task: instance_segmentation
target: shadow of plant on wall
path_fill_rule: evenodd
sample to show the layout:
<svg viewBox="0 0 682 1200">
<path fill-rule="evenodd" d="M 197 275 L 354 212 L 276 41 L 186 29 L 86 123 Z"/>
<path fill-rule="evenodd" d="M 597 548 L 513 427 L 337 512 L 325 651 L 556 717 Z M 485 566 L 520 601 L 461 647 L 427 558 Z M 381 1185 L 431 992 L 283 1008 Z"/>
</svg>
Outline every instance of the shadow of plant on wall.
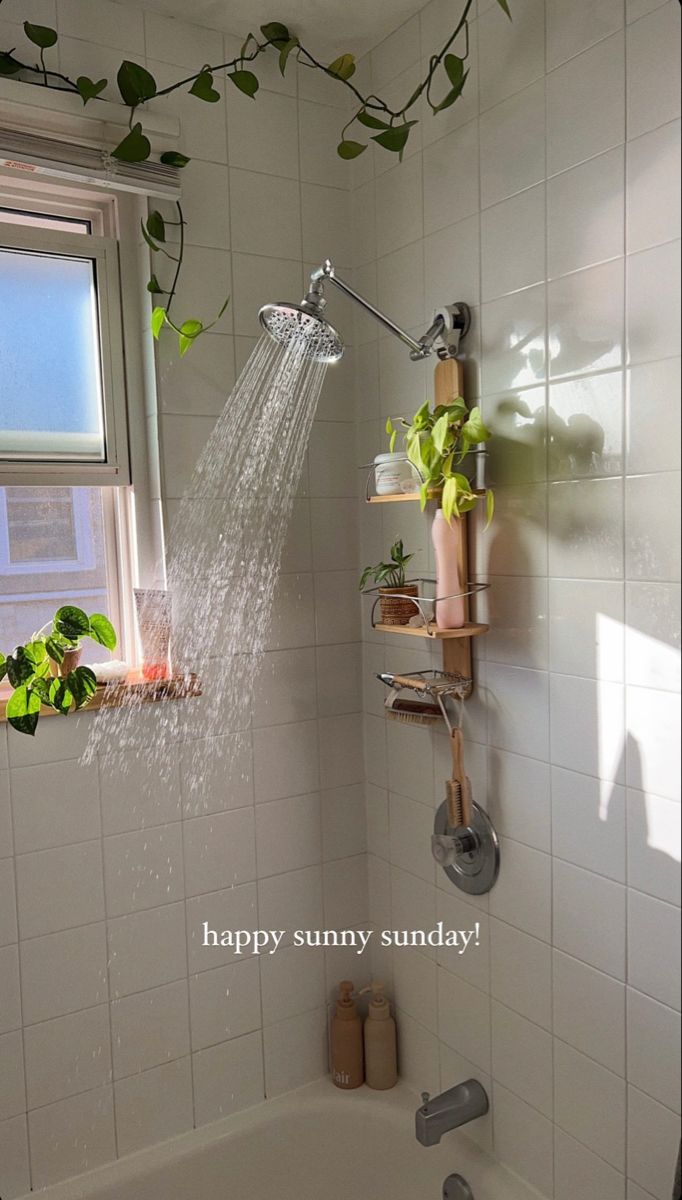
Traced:
<svg viewBox="0 0 682 1200">
<path fill-rule="evenodd" d="M 552 405 L 545 408 L 545 389 L 539 388 L 536 408 L 525 396 L 514 394 L 502 398 L 489 419 L 495 433 L 491 443 L 492 475 L 497 483 L 517 484 L 542 479 L 546 467 L 549 478 L 566 480 L 606 475 L 610 473 L 609 464 L 604 461 L 605 433 L 602 425 L 591 414 L 575 412 L 565 419 Z"/>
<path fill-rule="evenodd" d="M 272 21 L 260 26 L 259 35 L 249 32 L 237 57 L 216 65 L 202 64 L 192 73 L 161 89 L 149 69 L 126 59 L 118 67 L 116 81 L 121 103 L 129 109 L 128 132 L 108 154 L 113 174 L 117 163 L 143 163 L 152 157 L 152 145 L 137 114 L 150 102 L 184 90 L 203 104 L 217 104 L 222 97 L 214 82 L 217 75 L 226 79 L 241 93 L 254 100 L 261 84 L 252 67 L 264 53 L 277 53 L 280 73 L 284 76 L 292 63 L 322 73 L 347 90 L 355 102 L 353 114 L 344 125 L 337 149 L 340 158 L 351 161 L 367 151 L 370 141 L 402 160 L 410 135 L 419 120 L 412 115 L 423 97 L 434 117 L 453 106 L 464 91 L 469 73 L 469 21 L 475 0 L 464 0 L 460 17 L 441 50 L 431 54 L 424 79 L 408 97 L 394 106 L 372 92 L 366 94 L 352 81 L 358 68 L 353 53 L 344 53 L 330 63 L 323 63 L 284 22 Z M 0 50 L 0 76 L 78 95 L 84 105 L 102 99 L 110 80 L 81 73 L 74 78 L 49 65 L 46 55 L 58 45 L 58 32 L 51 27 L 25 21 L 22 26 L 27 41 L 38 53 L 38 61 L 29 61 L 29 51 L 17 52 L 16 47 Z M 169 315 L 178 287 L 184 255 L 185 219 L 178 203 L 176 224 L 180 235 L 176 255 L 167 250 L 164 219 L 154 211 L 143 225 L 143 235 L 153 254 L 166 256 L 174 265 L 166 288 L 153 271 L 147 287 L 152 297 L 165 299 L 155 307 L 152 321 L 155 338 L 166 324 L 178 335 L 180 355 L 184 355 L 200 335 L 219 321 L 227 302 L 210 326 L 195 317 L 177 323 Z M 174 149 L 160 155 L 162 165 L 181 170 L 191 161 L 186 155 Z M 495 0 L 505 15 L 511 20 L 510 0 Z M 465 41 L 461 55 L 452 51 L 461 34 Z M 349 136 L 350 129 L 364 131 L 365 141 Z"/>
</svg>

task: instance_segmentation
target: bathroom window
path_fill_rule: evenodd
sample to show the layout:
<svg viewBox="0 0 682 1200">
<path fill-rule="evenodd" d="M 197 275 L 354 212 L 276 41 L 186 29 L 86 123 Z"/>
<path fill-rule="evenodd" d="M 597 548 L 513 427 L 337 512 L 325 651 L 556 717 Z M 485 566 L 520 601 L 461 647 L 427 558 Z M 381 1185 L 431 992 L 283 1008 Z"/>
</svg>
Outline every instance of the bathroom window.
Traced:
<svg viewBox="0 0 682 1200">
<path fill-rule="evenodd" d="M 121 286 L 115 197 L 53 189 L 4 188 L 0 179 L 0 526 L 0 648 L 6 653 L 42 627 L 62 604 L 75 604 L 89 612 L 106 611 L 121 634 L 120 654 L 132 660 L 130 599 L 133 580 L 133 505 L 129 462 L 125 364 L 123 352 Z"/>
<path fill-rule="evenodd" d="M 94 234 L 92 220 L 21 208 L 0 202 L 0 461 L 4 478 L 14 473 L 19 483 L 58 481 L 60 477 L 73 484 L 129 482 L 126 423 L 125 378 L 123 364 L 117 240 Z"/>
</svg>

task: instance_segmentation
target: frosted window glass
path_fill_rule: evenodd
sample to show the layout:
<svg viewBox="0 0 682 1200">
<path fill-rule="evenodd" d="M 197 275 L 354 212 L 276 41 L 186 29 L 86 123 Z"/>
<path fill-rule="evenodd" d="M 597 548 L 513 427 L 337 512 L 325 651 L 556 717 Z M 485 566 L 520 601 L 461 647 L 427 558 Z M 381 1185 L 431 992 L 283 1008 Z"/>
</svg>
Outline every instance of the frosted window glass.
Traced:
<svg viewBox="0 0 682 1200">
<path fill-rule="evenodd" d="M 101 461 L 105 459 L 104 428 L 96 292 L 95 265 L 92 261 L 23 251 L 0 249 L 0 454 L 73 460 Z"/>
</svg>

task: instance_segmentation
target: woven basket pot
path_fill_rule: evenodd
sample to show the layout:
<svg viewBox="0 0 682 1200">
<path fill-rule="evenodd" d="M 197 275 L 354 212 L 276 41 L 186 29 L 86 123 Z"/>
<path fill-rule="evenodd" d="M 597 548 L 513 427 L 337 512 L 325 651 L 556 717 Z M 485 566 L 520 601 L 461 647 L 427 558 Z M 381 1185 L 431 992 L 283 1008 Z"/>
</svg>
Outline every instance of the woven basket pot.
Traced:
<svg viewBox="0 0 682 1200">
<path fill-rule="evenodd" d="M 416 605 L 406 597 L 413 596 L 418 597 L 418 584 L 407 584 L 399 588 L 380 588 L 381 623 L 385 625 L 407 625 L 410 621 L 419 611 Z"/>
</svg>

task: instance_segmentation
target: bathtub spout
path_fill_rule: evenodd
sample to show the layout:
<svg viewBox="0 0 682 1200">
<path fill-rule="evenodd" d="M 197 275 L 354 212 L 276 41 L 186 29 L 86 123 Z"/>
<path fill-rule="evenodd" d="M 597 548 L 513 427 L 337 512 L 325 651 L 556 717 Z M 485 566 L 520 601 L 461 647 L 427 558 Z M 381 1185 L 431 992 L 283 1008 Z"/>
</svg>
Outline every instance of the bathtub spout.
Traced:
<svg viewBox="0 0 682 1200">
<path fill-rule="evenodd" d="M 428 1093 L 423 1093 L 422 1098 L 423 1103 L 416 1112 L 416 1138 L 423 1146 L 428 1147 L 439 1144 L 443 1135 L 484 1115 L 489 1111 L 489 1100 L 486 1091 L 478 1081 L 471 1079 L 444 1092 L 437 1097 L 431 1098 Z"/>
</svg>

